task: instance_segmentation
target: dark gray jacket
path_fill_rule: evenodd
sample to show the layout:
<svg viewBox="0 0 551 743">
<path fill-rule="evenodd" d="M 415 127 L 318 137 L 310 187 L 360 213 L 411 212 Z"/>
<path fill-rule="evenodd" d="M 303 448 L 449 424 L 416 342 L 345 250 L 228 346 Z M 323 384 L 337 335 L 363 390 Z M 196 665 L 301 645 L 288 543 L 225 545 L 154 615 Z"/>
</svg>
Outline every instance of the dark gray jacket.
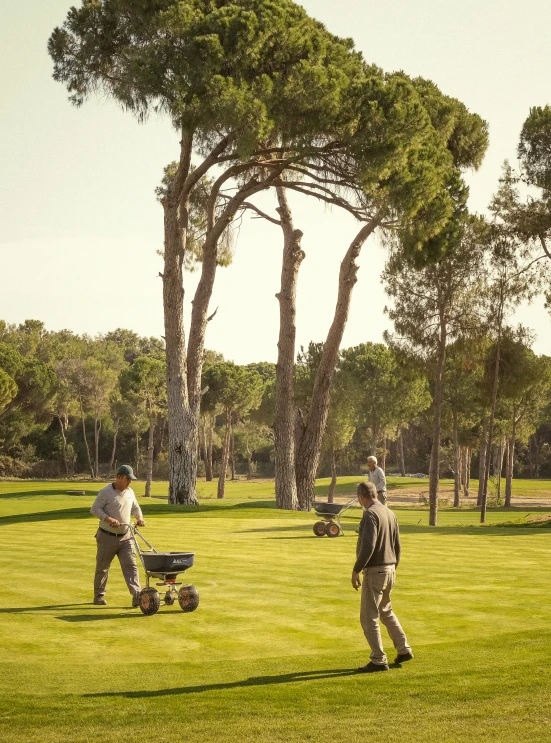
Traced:
<svg viewBox="0 0 551 743">
<path fill-rule="evenodd" d="M 365 511 L 360 524 L 356 550 L 356 562 L 353 570 L 358 573 L 365 568 L 386 565 L 398 565 L 400 557 L 400 542 L 398 522 L 394 513 L 381 503 L 377 502 Z"/>
</svg>

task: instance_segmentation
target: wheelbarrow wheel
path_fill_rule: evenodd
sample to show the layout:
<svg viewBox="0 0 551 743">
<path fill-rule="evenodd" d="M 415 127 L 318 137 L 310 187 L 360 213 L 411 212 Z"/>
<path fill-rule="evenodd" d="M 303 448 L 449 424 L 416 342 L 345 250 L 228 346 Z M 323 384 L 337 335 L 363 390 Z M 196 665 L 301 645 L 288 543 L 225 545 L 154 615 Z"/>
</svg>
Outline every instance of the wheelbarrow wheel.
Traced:
<svg viewBox="0 0 551 743">
<path fill-rule="evenodd" d="M 178 593 L 178 602 L 183 612 L 187 613 L 195 611 L 198 607 L 199 603 L 199 593 L 197 589 L 194 585 L 190 584 L 181 587 Z"/>
<path fill-rule="evenodd" d="M 338 524 L 334 522 L 329 522 L 325 527 L 325 532 L 329 538 L 333 538 L 338 537 L 341 532 L 340 528 Z"/>
<path fill-rule="evenodd" d="M 144 588 L 138 595 L 138 604 L 140 609 L 144 615 L 149 616 L 155 614 L 159 610 L 161 601 L 160 600 L 160 596 L 157 590 L 153 588 Z"/>
<path fill-rule="evenodd" d="M 314 524 L 313 529 L 314 534 L 319 537 L 323 537 L 325 534 L 325 529 L 326 525 L 324 521 L 319 521 Z"/>
</svg>

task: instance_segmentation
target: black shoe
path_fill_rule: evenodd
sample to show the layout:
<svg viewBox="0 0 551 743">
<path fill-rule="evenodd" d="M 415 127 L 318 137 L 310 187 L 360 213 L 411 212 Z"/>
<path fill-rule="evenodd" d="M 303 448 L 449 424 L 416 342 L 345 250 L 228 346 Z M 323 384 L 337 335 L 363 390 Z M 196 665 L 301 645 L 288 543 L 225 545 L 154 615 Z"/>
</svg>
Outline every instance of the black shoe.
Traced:
<svg viewBox="0 0 551 743">
<path fill-rule="evenodd" d="M 412 660 L 414 657 L 413 653 L 409 652 L 411 653 L 399 654 L 398 654 L 394 661 L 395 664 L 399 664 Z"/>
<path fill-rule="evenodd" d="M 96 605 L 106 605 L 107 603 L 105 599 L 101 598 L 97 599 L 94 599 L 93 604 Z"/>
<path fill-rule="evenodd" d="M 358 668 L 357 671 L 360 673 L 369 673 L 380 672 L 389 670 L 388 664 L 377 664 L 370 662 L 366 665 Z"/>
<path fill-rule="evenodd" d="M 139 601 L 139 599 L 136 595 L 132 600 L 132 608 L 137 608 L 140 606 Z"/>
</svg>

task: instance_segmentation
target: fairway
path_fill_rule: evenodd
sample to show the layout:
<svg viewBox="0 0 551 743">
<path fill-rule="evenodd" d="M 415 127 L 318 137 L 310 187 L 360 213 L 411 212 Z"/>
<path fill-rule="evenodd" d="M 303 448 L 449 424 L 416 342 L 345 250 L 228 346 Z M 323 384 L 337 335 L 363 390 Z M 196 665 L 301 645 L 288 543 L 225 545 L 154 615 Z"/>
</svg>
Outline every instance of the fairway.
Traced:
<svg viewBox="0 0 551 743">
<path fill-rule="evenodd" d="M 0 526 L 3 587 L 0 608 L 1 697 L 0 738 L 4 743 L 94 743 L 131 740 L 212 742 L 217 741 L 428 742 L 490 741 L 504 743 L 551 741 L 551 706 L 549 656 L 551 637 L 551 573 L 549 563 L 551 529 L 522 526 L 528 510 L 489 511 L 489 526 L 479 527 L 477 510 L 440 511 L 438 528 L 428 528 L 428 510 L 412 507 L 395 510 L 401 524 L 403 555 L 393 601 L 415 654 L 414 661 L 384 674 L 357 675 L 354 668 L 367 662 L 369 653 L 359 625 L 359 597 L 349 585 L 360 512 L 357 508 L 343 519 L 345 537 L 317 539 L 312 532 L 313 514 L 276 511 L 272 483 L 228 483 L 226 500 L 214 499 L 214 484 L 200 483 L 201 505 L 193 508 L 166 506 L 167 483 L 155 483 L 151 500 L 143 499 L 143 483 L 136 488 L 147 522 L 144 533 L 158 550 L 194 550 L 195 565 L 185 578 L 199 588 L 201 605 L 192 615 L 165 605 L 151 618 L 132 608 L 117 561 L 111 569 L 106 607 L 91 606 L 96 522 L 88 511 L 100 483 L 0 482 Z M 68 489 L 86 489 L 86 496 L 67 496 Z M 395 656 L 384 629 L 383 638 L 391 660 Z M 520 526 L 496 527 L 501 521 L 518 521 Z"/>
</svg>

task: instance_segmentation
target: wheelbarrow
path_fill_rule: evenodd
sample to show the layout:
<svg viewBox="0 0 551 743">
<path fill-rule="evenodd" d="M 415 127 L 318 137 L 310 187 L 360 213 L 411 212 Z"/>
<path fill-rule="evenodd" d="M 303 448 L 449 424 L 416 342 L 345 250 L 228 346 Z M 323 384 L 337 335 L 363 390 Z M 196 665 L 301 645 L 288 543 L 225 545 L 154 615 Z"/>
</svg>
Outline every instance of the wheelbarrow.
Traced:
<svg viewBox="0 0 551 743">
<path fill-rule="evenodd" d="M 316 515 L 323 519 L 316 522 L 313 527 L 314 534 L 319 537 L 327 536 L 331 538 L 334 538 L 344 534 L 341 525 L 341 518 L 343 514 L 357 503 L 357 496 L 354 496 L 351 500 L 344 504 L 339 504 L 324 502 L 317 502 L 313 504 Z"/>
<path fill-rule="evenodd" d="M 134 524 L 121 524 L 129 529 L 146 575 L 146 587 L 135 597 L 139 607 L 143 614 L 149 616 L 155 614 L 159 609 L 162 601 L 167 605 L 171 606 L 177 601 L 182 611 L 188 613 L 196 610 L 199 604 L 199 594 L 197 588 L 191 584 L 184 584 L 177 581 L 178 575 L 184 572 L 193 566 L 195 553 L 182 551 L 176 552 L 159 552 L 152 546 Z M 162 581 L 154 585 L 161 588 L 161 593 L 154 587 L 150 585 L 151 578 Z"/>
</svg>

